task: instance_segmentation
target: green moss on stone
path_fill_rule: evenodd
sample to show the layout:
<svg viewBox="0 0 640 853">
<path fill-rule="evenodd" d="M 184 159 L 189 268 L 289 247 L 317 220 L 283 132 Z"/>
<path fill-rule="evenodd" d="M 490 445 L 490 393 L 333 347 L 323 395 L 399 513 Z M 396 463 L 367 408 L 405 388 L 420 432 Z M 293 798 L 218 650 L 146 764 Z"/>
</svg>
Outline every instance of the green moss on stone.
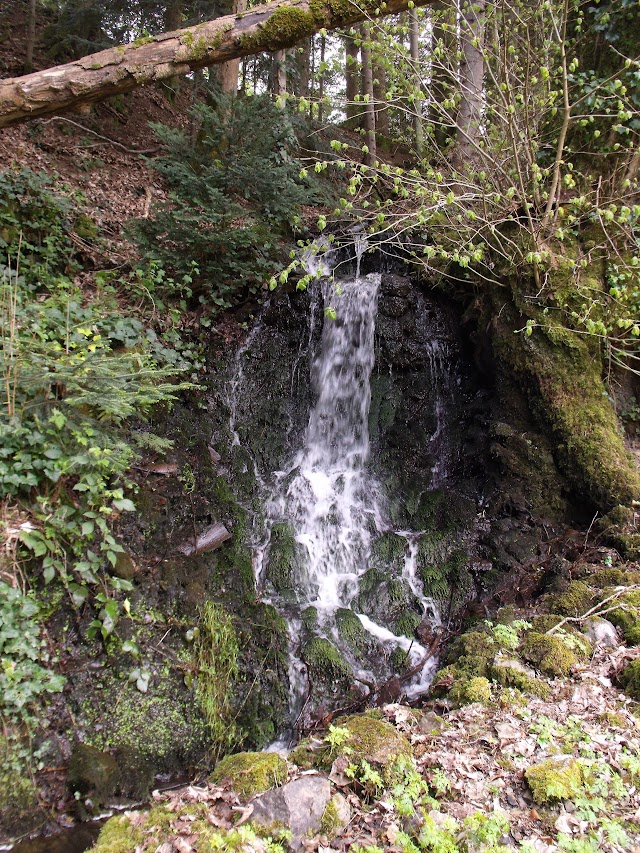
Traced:
<svg viewBox="0 0 640 853">
<path fill-rule="evenodd" d="M 503 666 L 494 666 L 492 669 L 492 679 L 504 687 L 511 687 L 526 693 L 545 699 L 549 696 L 550 689 L 549 685 L 539 679 L 530 676 L 517 667 Z"/>
<path fill-rule="evenodd" d="M 536 631 L 530 631 L 524 639 L 522 647 L 522 654 L 525 659 L 533 664 L 543 673 L 550 676 L 566 676 L 577 662 L 577 658 L 573 651 L 569 649 L 559 637 L 552 635 L 542 634 Z"/>
<path fill-rule="evenodd" d="M 267 569 L 267 577 L 277 592 L 282 594 L 294 589 L 297 572 L 296 543 L 292 527 L 285 523 L 278 523 L 273 525 L 269 552 L 269 559 Z"/>
<path fill-rule="evenodd" d="M 370 640 L 370 635 L 365 630 L 356 614 L 352 610 L 345 608 L 339 608 L 336 612 L 335 620 L 338 632 L 341 639 L 358 657 L 365 652 Z"/>
<path fill-rule="evenodd" d="M 637 700 L 640 700 L 640 659 L 636 659 L 627 665 L 620 675 L 620 682 L 628 695 Z"/>
<path fill-rule="evenodd" d="M 214 770 L 211 779 L 216 785 L 229 781 L 233 789 L 241 798 L 246 799 L 282 784 L 286 781 L 288 771 L 286 761 L 276 753 L 259 752 L 246 752 L 227 756 L 220 761 Z"/>
<path fill-rule="evenodd" d="M 332 797 L 327 804 L 322 815 L 320 825 L 320 833 L 325 836 L 329 841 L 333 841 L 340 833 L 344 828 L 346 824 L 348 809 L 346 802 L 342 796 L 338 794 Z M 344 805 L 341 809 L 341 800 Z"/>
<path fill-rule="evenodd" d="M 351 669 L 334 644 L 325 638 L 315 637 L 306 643 L 302 650 L 302 656 L 310 671 L 312 678 L 316 681 L 334 682 L 350 680 L 352 676 Z"/>
<path fill-rule="evenodd" d="M 491 686 L 489 680 L 485 677 L 475 677 L 468 679 L 460 679 L 455 682 L 449 694 L 452 701 L 461 705 L 477 703 L 488 704 L 491 699 Z"/>
<path fill-rule="evenodd" d="M 557 760 L 549 759 L 528 768 L 525 772 L 525 776 L 533 795 L 534 800 L 537 804 L 542 805 L 576 797 L 581 793 L 583 786 L 583 774 L 579 762 L 575 760 Z"/>
<path fill-rule="evenodd" d="M 317 608 L 311 606 L 302 611 L 301 616 L 303 624 L 306 630 L 310 632 L 316 629 L 318 624 L 318 612 Z"/>
<path fill-rule="evenodd" d="M 385 780 L 390 782 L 394 775 L 394 764 L 401 759 L 410 759 L 412 754 L 410 742 L 394 726 L 382 720 L 363 714 L 339 719 L 336 724 L 345 728 L 349 731 L 349 737 L 345 743 L 350 761 L 358 766 L 364 761 L 380 770 Z"/>
<path fill-rule="evenodd" d="M 126 815 L 111 817 L 101 829 L 97 842 L 92 849 L 92 853 L 133 853 L 142 842 L 144 838 L 143 829 L 139 826 L 134 826 Z"/>
<path fill-rule="evenodd" d="M 580 616 L 589 610 L 593 601 L 593 594 L 587 585 L 580 581 L 571 581 L 564 592 L 551 596 L 548 600 L 548 606 L 554 613 L 558 613 L 564 616 Z"/>
</svg>

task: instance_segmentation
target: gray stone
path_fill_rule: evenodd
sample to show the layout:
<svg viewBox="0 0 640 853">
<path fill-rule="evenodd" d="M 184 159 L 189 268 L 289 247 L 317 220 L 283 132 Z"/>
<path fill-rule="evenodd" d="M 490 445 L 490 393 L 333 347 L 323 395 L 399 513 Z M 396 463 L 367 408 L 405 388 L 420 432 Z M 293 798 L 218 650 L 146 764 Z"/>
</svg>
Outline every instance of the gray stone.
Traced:
<svg viewBox="0 0 640 853">
<path fill-rule="evenodd" d="M 600 645 L 606 648 L 617 648 L 620 644 L 620 640 L 616 629 L 614 625 L 606 619 L 597 617 L 593 617 L 584 622 L 584 632 L 594 645 Z"/>
<path fill-rule="evenodd" d="M 320 831 L 323 814 L 332 794 L 330 782 L 322 776 L 304 776 L 277 789 L 273 789 L 251 801 L 254 809 L 250 819 L 254 823 L 267 828 L 271 827 L 274 823 L 288 828 L 292 834 L 289 845 L 292 850 L 299 850 L 302 846 L 302 840 L 310 834 L 315 834 Z"/>
</svg>

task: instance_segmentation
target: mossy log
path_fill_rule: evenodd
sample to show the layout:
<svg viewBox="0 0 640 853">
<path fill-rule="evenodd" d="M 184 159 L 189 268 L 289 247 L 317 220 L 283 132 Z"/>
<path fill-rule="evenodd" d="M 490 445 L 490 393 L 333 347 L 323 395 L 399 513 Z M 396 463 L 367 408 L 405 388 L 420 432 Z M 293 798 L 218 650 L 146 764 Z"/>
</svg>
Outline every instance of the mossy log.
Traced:
<svg viewBox="0 0 640 853">
<path fill-rule="evenodd" d="M 112 96 L 127 93 L 145 84 L 187 74 L 192 71 L 263 51 L 271 52 L 292 46 L 321 29 L 344 27 L 378 14 L 386 15 L 406 10 L 410 0 L 361 0 L 357 4 L 347 0 L 275 0 L 243 13 L 225 16 L 187 28 L 140 39 L 132 43 L 107 49 L 63 65 L 15 78 L 0 80 L 0 129 L 36 117 L 81 107 Z M 426 5 L 433 0 L 415 0 L 417 5 Z"/>
</svg>

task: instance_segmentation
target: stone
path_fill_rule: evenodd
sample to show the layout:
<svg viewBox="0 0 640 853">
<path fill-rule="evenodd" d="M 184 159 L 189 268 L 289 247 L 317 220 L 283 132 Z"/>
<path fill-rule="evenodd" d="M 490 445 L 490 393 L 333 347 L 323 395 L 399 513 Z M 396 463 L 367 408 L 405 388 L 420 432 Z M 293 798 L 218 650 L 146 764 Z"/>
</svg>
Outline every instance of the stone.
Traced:
<svg viewBox="0 0 640 853">
<path fill-rule="evenodd" d="M 244 752 L 226 756 L 216 765 L 210 780 L 215 784 L 222 784 L 228 781 L 240 798 L 247 799 L 283 783 L 287 777 L 288 770 L 286 761 L 279 755 L 273 752 Z"/>
<path fill-rule="evenodd" d="M 103 802 L 115 793 L 120 780 L 120 772 L 117 762 L 113 756 L 94 747 L 86 744 L 78 744 L 74 749 L 69 766 L 68 777 L 68 784 L 72 792 L 91 796 L 95 805 Z"/>
<path fill-rule="evenodd" d="M 125 551 L 124 551 L 117 554 L 115 564 L 112 570 L 112 574 L 121 579 L 131 581 L 134 579 L 136 572 L 136 566 L 131 556 Z"/>
<path fill-rule="evenodd" d="M 321 776 L 305 776 L 288 783 L 280 788 L 269 791 L 252 800 L 253 810 L 251 817 L 251 822 L 270 830 L 275 824 L 289 829 L 291 833 L 289 844 L 291 850 L 301 850 L 304 838 L 321 832 L 323 817 L 332 796 L 331 786 L 328 780 Z"/>
<path fill-rule="evenodd" d="M 584 622 L 584 632 L 594 645 L 599 645 L 609 649 L 617 648 L 620 644 L 620 642 L 616 628 L 611 622 L 605 619 L 597 617 L 593 617 Z"/>
</svg>

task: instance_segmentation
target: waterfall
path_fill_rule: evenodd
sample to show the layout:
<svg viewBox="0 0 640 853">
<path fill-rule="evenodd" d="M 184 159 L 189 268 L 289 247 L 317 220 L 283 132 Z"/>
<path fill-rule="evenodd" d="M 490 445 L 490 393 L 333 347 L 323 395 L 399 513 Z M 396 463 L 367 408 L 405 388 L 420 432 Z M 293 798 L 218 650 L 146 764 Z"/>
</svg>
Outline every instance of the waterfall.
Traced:
<svg viewBox="0 0 640 853">
<path fill-rule="evenodd" d="M 325 308 L 325 319 L 320 344 L 311 367 L 311 380 L 315 397 L 302 447 L 296 450 L 284 470 L 273 473 L 275 483 L 266 502 L 267 538 L 255 551 L 256 583 L 263 588 L 269 559 L 269 536 L 275 524 L 287 523 L 291 527 L 298 554 L 299 573 L 295 585 L 295 603 L 281 600 L 276 592 L 265 589 L 266 598 L 287 614 L 290 636 L 290 700 L 294 719 L 305 698 L 307 678 L 299 647 L 305 629 L 300 615 L 309 607 L 317 612 L 316 634 L 331 640 L 351 665 L 355 677 L 368 682 L 384 680 L 393 673 L 388 661 L 394 649 L 402 649 L 407 667 L 419 670 L 403 688 L 409 698 L 425 691 L 435 670 L 435 660 L 424 660 L 427 652 L 416 639 L 398 635 L 357 608 L 360 580 L 370 567 L 373 540 L 392 529 L 386 515 L 384 494 L 369 465 L 369 435 L 368 424 L 371 395 L 370 379 L 374 364 L 374 340 L 380 273 L 336 281 L 326 278 L 319 283 Z M 417 534 L 410 531 L 392 531 L 406 543 L 401 577 L 422 609 L 422 617 L 432 624 L 440 623 L 435 603 L 424 595 L 416 569 Z M 376 649 L 371 666 L 356 657 L 341 639 L 335 616 L 340 609 L 350 609 L 369 636 L 372 648 Z"/>
</svg>

